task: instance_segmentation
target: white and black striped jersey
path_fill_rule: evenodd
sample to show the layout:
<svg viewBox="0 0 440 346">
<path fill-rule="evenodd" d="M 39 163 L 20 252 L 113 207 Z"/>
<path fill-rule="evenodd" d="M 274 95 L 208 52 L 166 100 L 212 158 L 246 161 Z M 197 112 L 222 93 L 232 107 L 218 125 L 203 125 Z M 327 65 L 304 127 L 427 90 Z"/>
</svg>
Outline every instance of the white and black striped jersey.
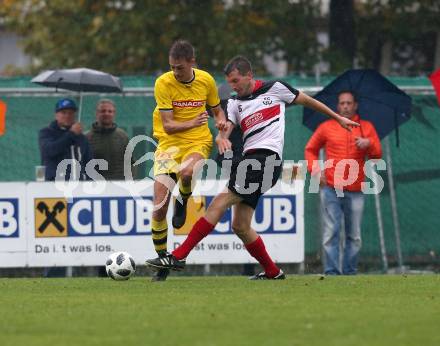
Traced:
<svg viewBox="0 0 440 346">
<path fill-rule="evenodd" d="M 228 101 L 227 111 L 229 120 L 236 125 L 240 125 L 243 135 L 244 148 L 243 151 L 245 153 L 252 149 L 268 149 L 277 153 L 282 158 L 284 142 L 285 120 L 285 106 L 292 103 L 300 92 L 288 84 L 281 81 L 265 82 L 257 81 L 256 86 L 251 94 L 245 97 L 238 97 L 233 98 Z"/>
</svg>

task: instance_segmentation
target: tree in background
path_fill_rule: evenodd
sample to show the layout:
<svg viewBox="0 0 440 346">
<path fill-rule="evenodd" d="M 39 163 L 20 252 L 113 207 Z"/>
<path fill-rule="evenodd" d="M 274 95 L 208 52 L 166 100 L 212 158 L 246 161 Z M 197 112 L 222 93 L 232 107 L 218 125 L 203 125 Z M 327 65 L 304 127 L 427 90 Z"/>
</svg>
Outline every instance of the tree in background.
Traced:
<svg viewBox="0 0 440 346">
<path fill-rule="evenodd" d="M 435 66 L 440 67 L 440 30 L 437 24 L 440 13 L 440 0 L 330 0 L 329 5 L 329 18 L 321 15 L 322 0 L 202 0 L 111 0 L 105 1 L 83 0 L 72 1 L 56 0 L 3 0 L 0 9 L 0 24 L 22 36 L 24 51 L 34 59 L 29 72 L 34 73 L 44 69 L 86 66 L 116 74 L 158 73 L 168 69 L 168 50 L 174 39 L 187 38 L 196 47 L 197 59 L 200 67 L 213 72 L 221 72 L 223 66 L 233 55 L 244 54 L 253 61 L 257 73 L 265 73 L 264 56 L 271 56 L 276 60 L 282 60 L 288 63 L 287 73 L 313 73 L 314 66 L 320 59 L 321 48 L 317 40 L 318 33 L 329 20 L 330 47 L 324 57 L 330 64 L 333 74 L 354 66 L 376 68 L 385 73 L 419 74 L 434 70 Z"/>
<path fill-rule="evenodd" d="M 319 45 L 317 39 L 320 1 L 312 0 L 298 0 L 294 1 L 278 0 L 267 1 L 249 0 L 247 1 L 235 1 L 227 12 L 227 19 L 229 24 L 227 30 L 232 33 L 235 38 L 234 50 L 245 55 L 251 55 L 257 66 L 261 68 L 263 55 L 271 56 L 276 60 L 286 61 L 288 65 L 287 72 L 302 73 L 310 73 L 318 60 L 317 52 Z"/>
<path fill-rule="evenodd" d="M 244 54 L 254 61 L 258 72 L 264 71 L 262 57 L 266 54 L 273 54 L 273 49 L 279 50 L 295 70 L 301 69 L 306 71 L 314 62 L 314 49 L 316 42 L 313 20 L 315 13 L 313 1 L 290 1 L 278 0 L 267 2 L 252 0 L 231 1 L 209 0 L 200 1 L 192 0 L 99 1 L 87 0 L 72 1 L 54 0 L 48 1 L 34 0 L 4 0 L 0 15 L 9 29 L 22 35 L 24 51 L 35 58 L 31 73 L 44 68 L 64 68 L 85 66 L 118 74 L 143 73 L 153 73 L 168 69 L 168 50 L 174 39 L 187 38 L 197 48 L 199 66 L 214 71 L 220 71 L 229 58 L 237 54 Z"/>
<path fill-rule="evenodd" d="M 363 3 L 359 3 L 356 10 L 357 14 L 356 19 L 358 31 L 358 54 L 360 65 L 377 69 L 386 74 L 425 75 L 436 67 L 440 67 L 440 28 L 438 24 L 440 15 L 440 2 L 436 0 L 392 0 L 386 1 L 374 0 Z"/>
<path fill-rule="evenodd" d="M 339 73 L 349 68 L 353 67 L 354 60 L 356 52 L 356 34 L 354 16 L 354 0 L 330 0 L 329 17 L 329 32 L 330 44 L 327 56 L 330 62 L 332 73 Z"/>
<path fill-rule="evenodd" d="M 214 1 L 202 1 L 199 6 L 193 6 L 195 1 L 150 0 L 140 1 L 102 1 L 84 0 L 67 2 L 62 0 L 41 1 L 37 0 L 21 0 L 16 1 L 7 1 L 3 9 L 10 21 L 9 27 L 23 36 L 23 46 L 26 53 L 36 58 L 35 69 L 48 68 L 85 66 L 114 73 L 124 73 L 151 72 L 165 68 L 168 62 L 167 53 L 169 46 L 175 38 L 186 37 L 196 42 L 203 35 L 210 38 L 216 33 L 209 21 L 215 22 Z"/>
</svg>

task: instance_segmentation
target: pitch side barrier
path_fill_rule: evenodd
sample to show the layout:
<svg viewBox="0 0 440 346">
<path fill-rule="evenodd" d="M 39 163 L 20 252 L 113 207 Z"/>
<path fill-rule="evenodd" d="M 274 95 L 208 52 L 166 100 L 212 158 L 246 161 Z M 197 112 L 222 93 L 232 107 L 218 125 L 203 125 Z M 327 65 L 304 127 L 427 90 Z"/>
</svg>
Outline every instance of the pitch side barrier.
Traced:
<svg viewBox="0 0 440 346">
<path fill-rule="evenodd" d="M 36 182 L 0 183 L 0 267 L 81 266 L 103 265 L 109 254 L 115 251 L 128 251 L 138 264 L 143 264 L 145 259 L 156 256 L 151 239 L 151 229 L 153 181 L 149 179 L 140 181 L 86 182 L 63 182 L 63 189 L 55 182 Z M 263 238 L 268 249 L 275 261 L 287 263 L 299 263 L 304 261 L 304 200 L 303 189 L 294 188 L 289 170 L 287 180 L 281 180 L 261 198 L 256 210 L 252 225 Z M 216 226 L 214 231 L 197 246 L 188 259 L 188 264 L 255 263 L 254 259 L 248 254 L 239 238 L 233 234 L 231 227 L 233 212 L 229 209 L 223 218 Z M 169 231 L 168 248 L 173 249 L 183 241 L 197 219 L 202 216 L 210 202 L 225 186 L 226 180 L 204 180 L 198 182 L 188 205 L 188 215 L 186 223 L 181 229 Z M 172 207 L 169 207 L 168 224 L 171 225 Z M 177 188 L 172 193 L 177 196 Z"/>
</svg>

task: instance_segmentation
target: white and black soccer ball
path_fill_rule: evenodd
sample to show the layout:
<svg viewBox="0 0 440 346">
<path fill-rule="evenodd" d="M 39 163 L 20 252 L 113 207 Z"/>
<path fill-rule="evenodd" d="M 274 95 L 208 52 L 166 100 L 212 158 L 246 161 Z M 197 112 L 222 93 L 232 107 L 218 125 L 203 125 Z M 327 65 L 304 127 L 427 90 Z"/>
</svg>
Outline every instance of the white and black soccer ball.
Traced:
<svg viewBox="0 0 440 346">
<path fill-rule="evenodd" d="M 131 255 L 126 252 L 115 252 L 109 256 L 106 262 L 106 271 L 109 277 L 115 280 L 119 281 L 123 280 L 127 280 L 135 273 L 136 267 L 134 260 Z"/>
</svg>

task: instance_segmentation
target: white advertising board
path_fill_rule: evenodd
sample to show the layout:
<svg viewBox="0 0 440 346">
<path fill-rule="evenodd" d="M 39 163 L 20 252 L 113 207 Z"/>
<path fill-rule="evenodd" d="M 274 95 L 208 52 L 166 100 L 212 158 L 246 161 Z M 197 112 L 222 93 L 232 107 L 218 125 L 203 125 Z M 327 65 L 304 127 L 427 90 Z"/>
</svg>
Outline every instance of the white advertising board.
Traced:
<svg viewBox="0 0 440 346">
<path fill-rule="evenodd" d="M 29 213 L 28 221 L 30 232 L 28 245 L 29 249 L 29 265 L 34 266 L 76 266 L 103 265 L 108 255 L 115 251 L 123 250 L 129 252 L 138 264 L 143 263 L 147 256 L 154 256 L 154 250 L 151 239 L 152 189 L 148 189 L 142 198 L 133 198 L 123 182 L 106 182 L 104 187 L 97 194 L 92 182 L 73 183 L 64 187 L 68 194 L 60 192 L 60 187 L 53 183 L 44 182 L 42 183 L 29 183 L 27 200 Z"/>
<path fill-rule="evenodd" d="M 22 267 L 26 265 L 27 249 L 27 236 L 26 213 L 26 208 L 25 204 L 26 198 L 26 185 L 23 183 L 0 183 L 0 267 Z"/>
<path fill-rule="evenodd" d="M 9 191 L 22 192 L 15 203 L 20 207 L 17 220 L 23 217 L 20 222 L 20 233 L 12 233 L 16 239 L 10 237 L 0 237 L 1 251 L 2 257 L 14 250 L 26 255 L 20 260 L 1 261 L 0 266 L 78 266 L 103 265 L 109 254 L 115 251 L 121 250 L 129 252 L 138 264 L 143 264 L 145 260 L 156 256 L 151 238 L 152 194 L 152 183 L 140 188 L 132 183 L 120 182 L 108 182 L 104 185 L 98 186 L 92 182 L 77 182 L 65 185 L 62 189 L 53 182 L 21 183 Z M 303 198 L 302 191 L 298 194 L 288 185 L 280 182 L 262 197 L 257 207 L 252 225 L 261 235 L 271 256 L 278 262 L 302 262 L 304 258 L 304 237 Z M 254 262 L 253 258 L 248 254 L 240 240 L 232 233 L 231 226 L 233 211 L 228 210 L 211 235 L 204 239 L 188 257 L 188 264 L 243 263 Z M 187 222 L 180 230 L 169 229 L 168 248 L 172 249 L 182 242 L 196 220 L 202 215 L 212 199 L 225 185 L 224 181 L 206 181 L 197 185 L 189 205 Z M 2 188 L 0 195 L 0 200 L 10 203 L 11 196 L 4 193 Z M 12 219 L 10 205 L 0 217 Z M 172 206 L 169 207 L 168 224 L 171 226 Z M 4 229 L 0 234 L 8 234 Z M 130 192 L 136 191 L 137 197 Z M 17 239 L 22 242 L 13 243 Z"/>
<path fill-rule="evenodd" d="M 301 263 L 304 259 L 304 217 L 303 194 L 302 189 L 297 195 L 291 186 L 280 181 L 274 187 L 261 197 L 258 205 L 255 211 L 251 226 L 260 234 L 270 255 L 276 262 L 293 263 Z M 246 263 L 254 263 L 255 261 L 248 253 L 240 239 L 234 234 L 231 227 L 234 213 L 233 209 L 227 211 L 222 219 L 216 226 L 213 232 L 203 240 L 193 251 L 187 259 L 187 263 L 191 264 Z M 211 188 L 203 188 L 202 200 L 195 202 L 196 206 L 191 207 L 196 217 L 188 216 L 187 224 L 178 232 L 173 232 L 169 244 L 172 250 L 185 240 L 186 235 L 177 235 L 173 233 L 188 233 L 193 223 L 203 214 L 204 206 L 208 206 L 215 195 L 222 190 L 227 182 L 207 181 Z M 201 211 L 195 213 L 194 209 Z M 197 195 L 197 188 L 194 194 Z"/>
</svg>

